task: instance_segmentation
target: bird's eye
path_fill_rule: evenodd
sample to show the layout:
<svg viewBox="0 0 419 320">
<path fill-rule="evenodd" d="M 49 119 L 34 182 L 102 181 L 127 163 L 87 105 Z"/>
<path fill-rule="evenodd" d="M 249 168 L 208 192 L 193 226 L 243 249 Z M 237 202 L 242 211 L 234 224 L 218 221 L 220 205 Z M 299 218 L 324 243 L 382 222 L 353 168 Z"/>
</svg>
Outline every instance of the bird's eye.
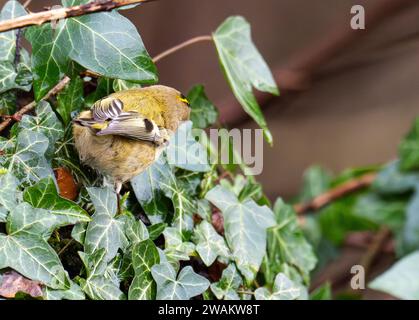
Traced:
<svg viewBox="0 0 419 320">
<path fill-rule="evenodd" d="M 181 101 L 188 105 L 189 106 L 190 106 L 189 102 L 186 97 L 182 94 L 181 93 L 179 98 L 180 100 Z"/>
</svg>

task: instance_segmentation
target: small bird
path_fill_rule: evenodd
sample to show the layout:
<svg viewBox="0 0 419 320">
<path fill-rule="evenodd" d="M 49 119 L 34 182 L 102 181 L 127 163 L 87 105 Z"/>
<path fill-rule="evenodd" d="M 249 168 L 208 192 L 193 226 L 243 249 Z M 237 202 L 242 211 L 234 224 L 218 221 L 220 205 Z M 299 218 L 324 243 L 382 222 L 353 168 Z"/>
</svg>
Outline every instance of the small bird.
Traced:
<svg viewBox="0 0 419 320">
<path fill-rule="evenodd" d="M 75 145 L 81 161 L 113 181 L 118 199 L 122 184 L 147 169 L 160 155 L 181 123 L 189 119 L 190 109 L 188 100 L 177 90 L 166 86 L 157 85 L 147 87 L 120 91 L 112 94 L 94 103 L 90 110 L 81 112 L 77 118 L 73 120 L 73 130 Z"/>
</svg>

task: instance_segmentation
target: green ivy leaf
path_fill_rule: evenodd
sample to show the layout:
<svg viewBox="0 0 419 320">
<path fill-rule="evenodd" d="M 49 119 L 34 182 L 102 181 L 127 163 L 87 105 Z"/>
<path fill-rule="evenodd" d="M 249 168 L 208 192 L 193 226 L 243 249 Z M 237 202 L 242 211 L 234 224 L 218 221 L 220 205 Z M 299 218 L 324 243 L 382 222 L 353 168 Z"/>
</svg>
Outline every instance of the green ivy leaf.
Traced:
<svg viewBox="0 0 419 320">
<path fill-rule="evenodd" d="M 419 244 L 419 214 L 418 216 L 419 208 L 419 184 L 417 184 L 415 192 L 408 204 L 406 210 L 406 216 L 403 231 L 403 246 L 406 251 L 409 252 L 413 251 L 417 249 Z M 399 213 L 399 217 L 403 218 L 403 212 Z"/>
<path fill-rule="evenodd" d="M 12 91 L 9 91 L 2 94 L 0 94 L 0 114 L 6 115 L 7 114 L 9 115 L 14 113 L 16 109 L 16 93 Z"/>
<path fill-rule="evenodd" d="M 391 268 L 373 280 L 368 286 L 372 289 L 382 291 L 401 299 L 411 300 L 415 300 L 419 299 L 419 271 L 418 267 L 419 261 L 419 251 L 410 254 L 394 264 Z"/>
<path fill-rule="evenodd" d="M 218 116 L 218 112 L 215 106 L 211 102 L 206 95 L 204 89 L 203 85 L 197 85 L 192 88 L 187 95 L 187 98 L 190 104 L 191 109 L 190 118 L 193 124 L 193 128 L 199 128 L 204 129 L 209 127 L 216 122 Z"/>
<path fill-rule="evenodd" d="M 45 288 L 43 298 L 46 300 L 83 300 L 85 299 L 85 295 L 82 290 L 77 284 L 72 281 L 71 280 L 71 285 L 69 289 L 67 290 L 54 290 L 47 287 Z"/>
<path fill-rule="evenodd" d="M 195 229 L 194 236 L 194 240 L 196 244 L 196 250 L 200 256 L 205 265 L 208 266 L 212 265 L 218 256 L 225 257 L 225 258 L 229 257 L 229 250 L 223 237 L 217 233 L 212 225 L 206 221 L 202 221 Z"/>
<path fill-rule="evenodd" d="M 230 191 L 220 186 L 217 186 L 207 193 L 206 198 L 208 200 L 222 211 L 224 219 L 224 227 L 226 240 L 232 252 L 232 256 L 238 268 L 245 277 L 248 282 L 253 281 L 259 269 L 266 251 L 266 229 L 273 226 L 275 222 L 272 211 L 266 206 L 259 206 L 252 200 L 247 200 L 243 202 L 239 202 L 236 196 Z"/>
<path fill-rule="evenodd" d="M 275 279 L 274 285 L 272 293 L 266 288 L 258 288 L 255 292 L 255 296 L 256 300 L 293 300 L 297 299 L 300 295 L 300 288 L 296 285 L 282 273 L 279 273 Z"/>
<path fill-rule="evenodd" d="M 160 263 L 159 253 L 154 243 L 150 240 L 144 240 L 146 241 L 139 242 L 135 244 L 132 250 L 132 262 L 135 274 L 135 276 L 130 287 L 128 296 L 129 300 L 150 300 L 155 298 L 156 292 L 156 285 L 151 274 L 151 268 L 155 265 Z"/>
<path fill-rule="evenodd" d="M 210 287 L 215 296 L 220 300 L 224 299 L 227 300 L 241 300 L 237 292 L 238 288 L 244 283 L 235 265 L 232 262 L 227 268 L 223 270 L 221 278 L 218 282 L 212 283 Z"/>
<path fill-rule="evenodd" d="M 272 144 L 272 137 L 256 99 L 252 91 L 252 86 L 261 91 L 272 93 L 276 95 L 279 94 L 278 89 L 271 73 L 266 63 L 251 40 L 251 35 L 250 26 L 244 18 L 239 16 L 234 16 L 226 19 L 219 27 L 213 35 L 214 40 L 219 57 L 221 65 L 234 94 L 244 109 L 258 124 L 264 131 L 264 135 L 267 142 Z"/>
<path fill-rule="evenodd" d="M 33 132 L 29 130 L 21 130 L 17 137 L 13 137 L 9 140 L 4 139 L 0 139 L 0 149 L 6 154 L 0 157 L 0 165 L 7 169 L 11 173 L 22 182 L 36 182 L 45 177 L 53 176 L 53 172 L 44 156 L 49 144 L 48 139 L 41 133 Z"/>
<path fill-rule="evenodd" d="M 118 249 L 126 247 L 127 241 L 124 231 L 124 221 L 123 216 L 115 217 L 117 209 L 117 203 L 116 194 L 108 188 L 88 188 L 88 192 L 95 208 L 95 213 L 92 217 L 92 221 L 88 225 L 85 237 L 84 248 L 86 253 L 91 254 L 98 250 L 105 247 L 106 253 L 105 261 L 109 261 L 116 256 Z"/>
<path fill-rule="evenodd" d="M 207 152 L 203 146 L 193 138 L 191 130 L 192 130 L 192 121 L 188 121 L 180 125 L 166 150 L 168 162 L 172 165 L 186 170 L 198 172 L 206 172 L 210 170 L 208 162 Z"/>
<path fill-rule="evenodd" d="M 399 146 L 400 164 L 400 168 L 405 171 L 410 170 L 419 169 L 419 117 L 415 121 L 411 130 L 401 142 Z"/>
<path fill-rule="evenodd" d="M 157 223 L 147 227 L 149 235 L 149 239 L 154 241 L 155 240 L 162 234 L 165 229 L 166 229 L 167 225 L 166 223 Z"/>
<path fill-rule="evenodd" d="M 305 171 L 303 177 L 303 189 L 298 199 L 302 202 L 310 201 L 315 197 L 325 192 L 329 189 L 332 179 L 332 177 L 330 173 L 322 167 L 318 166 L 312 166 Z"/>
<path fill-rule="evenodd" d="M 72 49 L 69 54 L 70 58 L 86 68 L 107 77 L 135 81 L 143 83 L 153 83 L 157 82 L 156 68 L 148 54 L 143 44 L 142 40 L 135 27 L 129 20 L 118 13 L 114 11 L 112 12 L 104 12 L 68 19 L 65 26 L 67 38 L 63 38 L 62 44 L 72 43 Z"/>
<path fill-rule="evenodd" d="M 17 271 L 26 277 L 40 282 L 54 289 L 66 289 L 70 287 L 70 283 L 67 275 L 56 253 L 48 244 L 46 240 L 54 229 L 58 226 L 56 220 L 46 210 L 32 208 L 28 203 L 21 203 L 8 214 L 6 228 L 8 235 L 0 234 L 0 269 L 9 267 Z"/>
<path fill-rule="evenodd" d="M 60 115 L 63 120 L 64 126 L 71 122 L 72 116 L 72 112 L 77 112 L 81 111 L 82 107 L 84 106 L 83 89 L 84 82 L 81 78 L 76 76 L 72 78 L 70 82 L 63 91 L 60 92 L 57 97 L 57 111 Z"/>
<path fill-rule="evenodd" d="M 124 90 L 139 88 L 141 88 L 141 85 L 137 83 L 130 81 L 119 79 L 115 79 L 113 82 L 113 90 L 116 92 Z"/>
<path fill-rule="evenodd" d="M 0 205 L 2 206 L 9 211 L 13 209 L 17 206 L 17 192 L 18 182 L 16 178 L 11 174 L 9 173 L 5 173 L 7 174 L 0 175 Z"/>
<path fill-rule="evenodd" d="M 204 292 L 210 285 L 209 281 L 205 278 L 197 274 L 193 271 L 192 267 L 188 266 L 182 269 L 177 277 L 174 268 L 168 263 L 161 263 L 152 267 L 151 272 L 154 279 L 157 285 L 157 300 L 187 300 Z"/>
<path fill-rule="evenodd" d="M 276 218 L 276 225 L 268 229 L 267 234 L 267 267 L 272 269 L 271 275 L 280 270 L 282 264 L 286 263 L 297 268 L 306 279 L 308 278 L 310 271 L 314 269 L 317 261 L 316 257 L 311 246 L 306 240 L 302 231 L 299 227 L 296 215 L 292 207 L 286 204 L 279 198 L 274 205 L 274 211 Z M 267 279 L 267 283 L 272 283 L 273 279 Z"/>
<path fill-rule="evenodd" d="M 164 252 L 167 258 L 171 262 L 176 262 L 180 260 L 189 260 L 189 256 L 191 256 L 195 249 L 195 245 L 190 242 L 183 242 L 181 231 L 177 228 L 171 227 L 167 227 L 163 232 L 165 240 L 165 248 Z"/>
<path fill-rule="evenodd" d="M 79 255 L 85 267 L 87 276 L 86 279 L 78 278 L 78 281 L 82 289 L 91 299 L 100 300 L 121 300 L 126 298 L 123 292 L 119 289 L 119 285 L 116 284 L 111 280 L 105 277 L 105 273 L 107 266 L 107 255 L 106 248 L 101 248 L 90 254 L 79 252 Z"/>
<path fill-rule="evenodd" d="M 400 170 L 400 161 L 394 161 L 389 164 L 382 170 L 378 174 L 376 178 L 373 183 L 373 188 L 381 194 L 386 195 L 398 195 L 406 193 L 412 191 L 419 182 L 419 174 L 415 173 L 405 173 Z"/>
<path fill-rule="evenodd" d="M 26 188 L 23 194 L 23 199 L 34 207 L 46 209 L 52 214 L 56 216 L 58 222 L 61 226 L 71 224 L 75 224 L 79 222 L 89 222 L 91 219 L 87 212 L 80 207 L 74 202 L 61 197 L 59 195 L 53 179 L 50 177 L 41 180 L 33 186 Z"/>
<path fill-rule="evenodd" d="M 131 244 L 134 244 L 138 242 L 141 242 L 148 239 L 149 237 L 148 229 L 147 228 L 141 220 L 137 219 L 133 216 L 127 216 L 125 224 L 125 233 L 127 237 Z"/>
<path fill-rule="evenodd" d="M 26 129 L 31 130 L 29 131 L 40 133 L 47 137 L 49 141 L 48 148 L 45 154 L 50 158 L 54 152 L 55 143 L 64 136 L 64 132 L 63 127 L 60 121 L 55 114 L 51 107 L 49 103 L 45 101 L 38 102 L 36 109 L 36 116 L 24 115 L 19 123 L 19 130 Z"/>
</svg>

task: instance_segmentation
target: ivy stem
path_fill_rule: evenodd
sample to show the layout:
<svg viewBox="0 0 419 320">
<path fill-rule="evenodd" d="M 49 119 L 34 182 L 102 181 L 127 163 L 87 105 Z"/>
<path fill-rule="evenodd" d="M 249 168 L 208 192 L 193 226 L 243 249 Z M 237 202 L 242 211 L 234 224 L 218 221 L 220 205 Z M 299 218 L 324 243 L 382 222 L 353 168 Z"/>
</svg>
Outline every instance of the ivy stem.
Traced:
<svg viewBox="0 0 419 320">
<path fill-rule="evenodd" d="M 202 35 L 204 36 L 199 36 L 192 38 L 177 45 L 159 54 L 153 58 L 153 62 L 156 63 L 162 59 L 184 48 L 196 43 L 200 42 L 209 41 L 213 41 L 213 39 L 211 35 Z"/>
<path fill-rule="evenodd" d="M 58 252 L 58 256 L 61 256 L 66 250 L 74 241 L 74 239 L 70 239 L 64 247 Z"/>
</svg>

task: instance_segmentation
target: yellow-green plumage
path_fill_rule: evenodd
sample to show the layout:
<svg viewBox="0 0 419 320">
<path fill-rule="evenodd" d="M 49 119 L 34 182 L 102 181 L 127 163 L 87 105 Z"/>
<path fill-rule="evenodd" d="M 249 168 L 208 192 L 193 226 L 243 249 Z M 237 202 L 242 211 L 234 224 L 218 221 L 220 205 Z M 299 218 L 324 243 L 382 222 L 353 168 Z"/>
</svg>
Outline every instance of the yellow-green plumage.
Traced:
<svg viewBox="0 0 419 320">
<path fill-rule="evenodd" d="M 114 180 L 115 183 L 120 184 L 129 180 L 143 171 L 155 161 L 163 150 L 164 145 L 159 145 L 152 142 L 133 139 L 119 135 L 97 135 L 100 129 L 107 126 L 109 122 L 94 122 L 92 110 L 80 113 L 73 126 L 75 145 L 80 157 L 81 161 Z M 122 112 L 134 112 L 147 119 L 152 121 L 168 139 L 176 131 L 181 122 L 188 120 L 190 109 L 184 98 L 179 91 L 165 86 L 157 85 L 144 88 L 119 91 L 102 100 L 106 103 L 116 98 L 123 103 Z M 86 126 L 80 124 L 85 122 L 90 123 Z"/>
</svg>

